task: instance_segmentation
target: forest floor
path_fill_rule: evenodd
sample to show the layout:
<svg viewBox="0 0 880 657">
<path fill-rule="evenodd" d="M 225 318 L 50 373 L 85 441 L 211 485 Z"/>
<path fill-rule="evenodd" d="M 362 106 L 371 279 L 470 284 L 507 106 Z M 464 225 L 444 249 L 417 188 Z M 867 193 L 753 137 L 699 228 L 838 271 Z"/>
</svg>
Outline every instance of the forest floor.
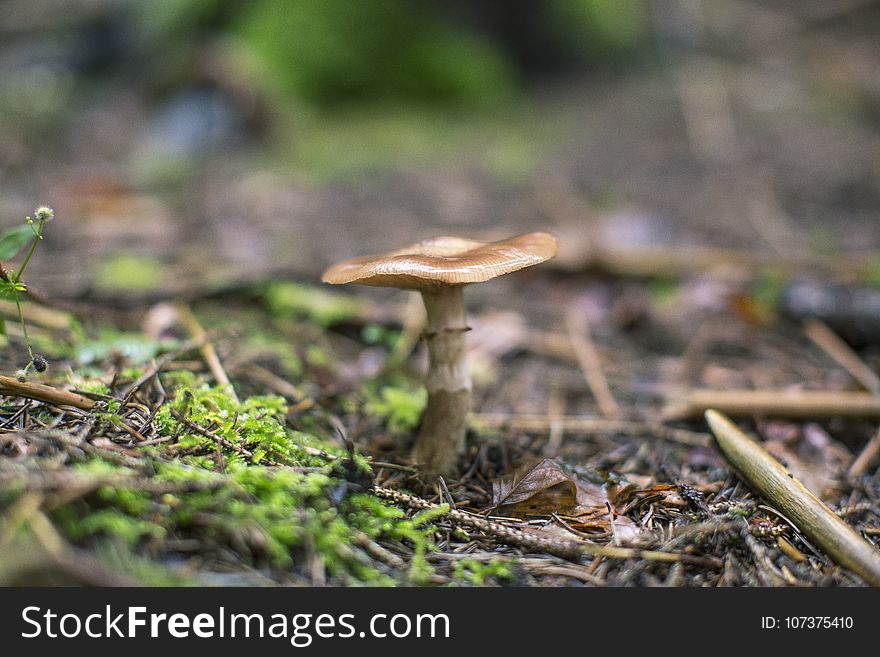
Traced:
<svg viewBox="0 0 880 657">
<path fill-rule="evenodd" d="M 469 355 L 477 392 L 467 448 L 456 480 L 424 480 L 408 458 L 425 400 L 420 373 L 424 366 L 420 304 L 402 295 L 387 301 L 285 280 L 179 303 L 158 302 L 144 312 L 81 302 L 64 310 L 38 304 L 25 305 L 33 348 L 50 359 L 50 369 L 3 395 L 0 459 L 3 512 L 0 537 L 7 555 L 0 571 L 3 583 L 271 584 L 761 585 L 852 585 L 862 581 L 837 565 L 769 501 L 753 494 L 724 461 L 696 408 L 681 407 L 694 389 L 756 389 L 771 404 L 784 389 L 839 391 L 843 400 L 860 387 L 853 368 L 839 365 L 840 347 L 815 320 L 805 325 L 781 317 L 755 298 L 720 296 L 711 310 L 694 308 L 694 295 L 715 297 L 720 281 L 703 281 L 704 290 L 596 275 L 582 292 L 583 277 L 536 269 L 516 276 L 520 295 L 569 312 L 559 321 L 549 309 L 541 320 L 476 299 L 470 316 Z M 880 480 L 875 462 L 851 471 L 854 459 L 876 433 L 876 408 L 839 418 L 809 407 L 794 420 L 748 411 L 745 427 L 761 436 L 764 447 L 870 542 L 880 534 Z M 22 365 L 16 323 L 11 322 L 6 371 Z M 70 398 L 48 400 L 39 383 L 67 392 Z M 876 371 L 878 352 L 866 350 L 867 368 Z M 700 327 L 686 336 L 678 330 L 682 321 Z"/>
</svg>

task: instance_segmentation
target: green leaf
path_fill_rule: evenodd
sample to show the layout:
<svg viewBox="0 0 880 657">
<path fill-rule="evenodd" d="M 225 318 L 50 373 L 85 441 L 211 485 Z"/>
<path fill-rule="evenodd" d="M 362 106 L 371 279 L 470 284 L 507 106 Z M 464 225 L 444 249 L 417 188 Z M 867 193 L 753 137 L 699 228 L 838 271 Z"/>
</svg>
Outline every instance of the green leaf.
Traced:
<svg viewBox="0 0 880 657">
<path fill-rule="evenodd" d="M 7 336 L 6 324 L 5 319 L 1 318 L 0 319 L 0 336 Z"/>
<path fill-rule="evenodd" d="M 4 281 L 0 280 L 0 299 L 11 301 L 24 301 L 27 299 L 26 288 L 23 284 L 10 281 Z"/>
<path fill-rule="evenodd" d="M 0 261 L 8 260 L 15 257 L 35 236 L 33 228 L 29 224 L 24 224 L 0 234 Z"/>
</svg>

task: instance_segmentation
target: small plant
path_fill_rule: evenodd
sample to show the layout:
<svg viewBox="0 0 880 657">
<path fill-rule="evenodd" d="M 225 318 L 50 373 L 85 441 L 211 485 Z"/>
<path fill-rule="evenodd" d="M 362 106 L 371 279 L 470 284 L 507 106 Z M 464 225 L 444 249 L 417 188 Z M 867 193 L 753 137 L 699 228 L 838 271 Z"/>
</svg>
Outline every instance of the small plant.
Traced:
<svg viewBox="0 0 880 657">
<path fill-rule="evenodd" d="M 412 430 L 417 427 L 427 401 L 427 393 L 423 387 L 411 390 L 400 387 L 386 386 L 381 388 L 377 394 L 367 393 L 371 396 L 366 405 L 366 412 L 375 414 L 385 419 L 389 428 L 393 430 L 402 431 Z"/>
<path fill-rule="evenodd" d="M 504 560 L 495 560 L 488 563 L 483 563 L 477 560 L 471 559 L 463 559 L 455 564 L 453 576 L 456 580 L 472 586 L 483 586 L 494 580 L 509 580 L 513 578 L 513 573 L 509 565 Z"/>
<path fill-rule="evenodd" d="M 44 226 L 54 219 L 54 210 L 47 206 L 39 206 L 34 212 L 34 217 L 26 216 L 26 223 L 0 234 L 0 262 L 14 258 L 30 243 L 27 253 L 17 272 L 8 272 L 0 263 L 0 299 L 6 299 L 15 302 L 29 359 L 27 365 L 17 373 L 18 379 L 26 378 L 28 371 L 32 368 L 38 372 L 46 371 L 49 362 L 43 357 L 33 353 L 21 305 L 28 291 L 27 287 L 21 279 L 39 243 L 43 238 Z M 6 335 L 5 321 L 0 317 L 0 334 Z"/>
</svg>

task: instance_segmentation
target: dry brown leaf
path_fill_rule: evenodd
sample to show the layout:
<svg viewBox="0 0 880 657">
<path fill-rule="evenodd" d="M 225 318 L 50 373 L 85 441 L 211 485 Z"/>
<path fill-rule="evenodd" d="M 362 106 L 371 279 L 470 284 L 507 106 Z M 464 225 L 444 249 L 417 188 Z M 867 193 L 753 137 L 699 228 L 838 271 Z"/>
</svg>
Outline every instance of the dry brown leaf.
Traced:
<svg viewBox="0 0 880 657">
<path fill-rule="evenodd" d="M 523 468 L 509 476 L 493 482 L 493 506 L 502 509 L 505 514 L 517 516 L 546 516 L 555 513 L 577 516 L 589 512 L 596 507 L 604 506 L 607 497 L 602 487 L 588 482 L 580 481 L 562 470 L 556 463 L 549 459 L 545 459 L 535 465 Z"/>
</svg>

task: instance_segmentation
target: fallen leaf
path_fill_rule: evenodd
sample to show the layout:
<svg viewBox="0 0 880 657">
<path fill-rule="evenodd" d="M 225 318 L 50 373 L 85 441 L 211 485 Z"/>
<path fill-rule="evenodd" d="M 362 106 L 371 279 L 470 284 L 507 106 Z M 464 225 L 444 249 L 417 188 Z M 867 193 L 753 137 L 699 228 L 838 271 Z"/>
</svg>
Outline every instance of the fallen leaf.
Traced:
<svg viewBox="0 0 880 657">
<path fill-rule="evenodd" d="M 505 514 L 517 516 L 546 516 L 555 513 L 577 516 L 584 514 L 604 505 L 607 497 L 601 486 L 580 480 L 562 470 L 556 463 L 549 459 L 544 459 L 536 465 L 522 468 L 509 476 L 493 482 L 493 506 L 502 509 Z"/>
</svg>

